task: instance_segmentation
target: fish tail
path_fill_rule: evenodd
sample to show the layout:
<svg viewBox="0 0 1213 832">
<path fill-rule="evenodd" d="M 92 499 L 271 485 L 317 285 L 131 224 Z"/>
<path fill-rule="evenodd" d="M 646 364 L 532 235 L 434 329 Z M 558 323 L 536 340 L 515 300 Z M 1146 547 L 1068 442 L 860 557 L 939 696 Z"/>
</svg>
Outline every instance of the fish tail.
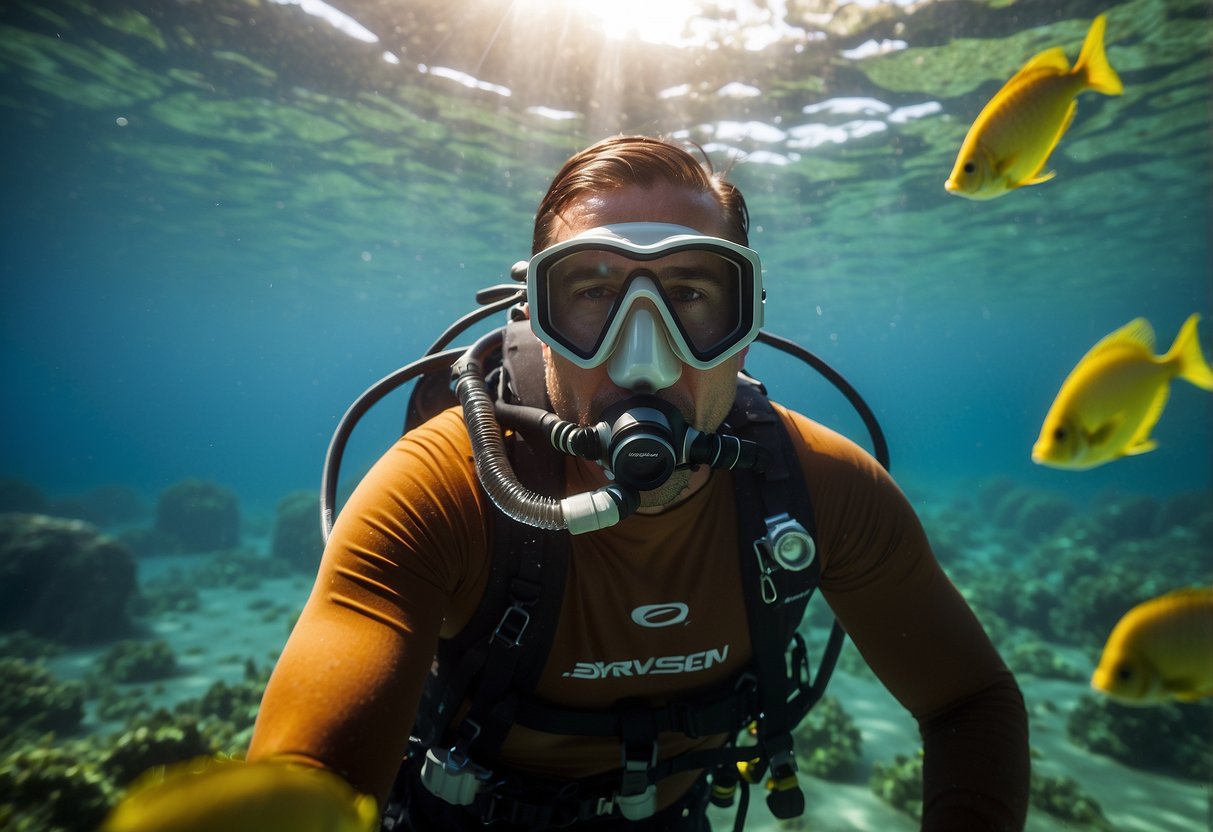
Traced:
<svg viewBox="0 0 1213 832">
<path fill-rule="evenodd" d="M 1213 391 L 1213 373 L 1202 351 L 1197 331 L 1197 325 L 1201 316 L 1194 312 L 1184 323 L 1171 348 L 1163 360 L 1177 363 L 1177 375 L 1202 389 Z"/>
<path fill-rule="evenodd" d="M 1108 61 L 1104 44 L 1104 34 L 1106 26 L 1106 14 L 1101 14 L 1095 18 L 1090 27 L 1074 69 L 1074 74 L 1085 79 L 1087 88 L 1108 95 L 1122 95 L 1124 87 L 1121 79 Z"/>
</svg>

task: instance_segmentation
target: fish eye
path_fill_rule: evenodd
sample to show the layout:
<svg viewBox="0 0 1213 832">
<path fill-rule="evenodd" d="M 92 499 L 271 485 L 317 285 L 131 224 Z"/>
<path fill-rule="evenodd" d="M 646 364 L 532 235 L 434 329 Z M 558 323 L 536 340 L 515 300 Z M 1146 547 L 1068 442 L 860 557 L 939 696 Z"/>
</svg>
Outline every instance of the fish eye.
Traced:
<svg viewBox="0 0 1213 832">
<path fill-rule="evenodd" d="M 1123 682 L 1131 680 L 1133 677 L 1133 668 L 1128 664 L 1122 664 L 1116 667 L 1115 674 L 1118 680 Z"/>
<path fill-rule="evenodd" d="M 973 173 L 976 168 L 975 164 L 971 161 L 966 161 L 963 167 L 963 171 L 966 173 Z"/>
<path fill-rule="evenodd" d="M 1066 428 L 1058 426 L 1053 433 L 1053 438 L 1058 441 L 1065 441 L 1067 434 Z"/>
</svg>

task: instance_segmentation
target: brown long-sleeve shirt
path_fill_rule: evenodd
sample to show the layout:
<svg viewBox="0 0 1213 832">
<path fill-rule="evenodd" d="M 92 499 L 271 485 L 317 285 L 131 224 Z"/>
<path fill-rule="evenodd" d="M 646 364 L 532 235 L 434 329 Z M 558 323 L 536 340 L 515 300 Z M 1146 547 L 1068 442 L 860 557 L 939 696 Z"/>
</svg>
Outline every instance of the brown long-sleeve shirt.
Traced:
<svg viewBox="0 0 1213 832">
<path fill-rule="evenodd" d="M 312 762 L 339 772 L 361 790 L 384 798 L 401 761 L 438 638 L 457 634 L 477 607 L 489 574 L 493 510 L 476 479 L 469 438 L 457 408 L 443 413 L 396 443 L 369 472 L 345 506 L 332 532 L 314 589 L 270 681 L 256 727 L 249 759 L 279 756 Z M 938 565 L 915 513 L 887 473 L 857 445 L 804 417 L 777 407 L 792 436 L 813 499 L 822 593 L 875 673 L 919 722 L 925 746 L 924 830 L 1019 829 L 1024 823 L 1028 776 L 1026 715 L 1017 685 L 965 603 Z M 536 694 L 546 702 L 575 708 L 607 708 L 621 699 L 667 700 L 713 686 L 738 673 L 751 658 L 737 548 L 731 476 L 714 471 L 706 486 L 678 505 L 657 515 L 634 515 L 614 527 L 572 538 L 569 569 L 559 626 Z M 619 743 L 606 739 L 552 736 L 514 726 L 502 749 L 504 761 L 524 772 L 579 778 L 619 768 Z M 644 606 L 685 605 L 685 620 L 668 627 L 645 626 Z M 663 735 L 659 745 L 661 758 L 723 740 Z M 594 487 L 572 460 L 565 470 L 569 495 Z M 662 782 L 658 802 L 668 805 L 690 782 L 686 775 Z"/>
</svg>

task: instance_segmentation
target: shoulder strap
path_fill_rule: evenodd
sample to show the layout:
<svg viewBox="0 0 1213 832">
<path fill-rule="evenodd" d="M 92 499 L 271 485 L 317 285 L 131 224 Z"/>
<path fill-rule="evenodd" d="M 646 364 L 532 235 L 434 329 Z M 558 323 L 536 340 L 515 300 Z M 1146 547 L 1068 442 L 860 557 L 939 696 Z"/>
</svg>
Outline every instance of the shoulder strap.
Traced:
<svg viewBox="0 0 1213 832">
<path fill-rule="evenodd" d="M 757 724 L 757 742 L 770 767 L 768 805 L 775 817 L 786 818 L 803 814 L 805 800 L 796 780 L 796 764 L 791 732 L 805 715 L 788 705 L 807 674 L 807 657 L 796 629 L 820 577 L 820 565 L 815 553 L 815 523 L 808 491 L 790 439 L 760 384 L 743 377 L 739 382 L 737 401 L 730 417 L 734 431 L 777 451 L 769 469 L 760 475 L 748 470 L 733 477 L 738 520 L 738 545 L 742 555 L 742 577 L 762 715 Z M 773 537 L 798 523 L 814 555 L 805 569 L 783 568 L 772 555 Z M 793 663 L 789 674 L 788 649 L 792 648 Z"/>
<path fill-rule="evenodd" d="M 514 720 L 518 692 L 535 689 L 550 649 L 563 599 L 569 548 L 567 533 L 543 531 L 516 522 L 494 509 L 490 573 L 482 599 L 460 635 L 439 644 L 438 675 L 431 678 L 422 710 L 430 714 L 423 741 L 427 745 L 438 743 L 466 756 L 472 750 L 479 760 L 492 761 Z M 503 367 L 498 394 L 514 401 L 546 401 L 541 350 L 526 321 L 508 323 L 503 344 Z M 556 453 L 537 452 L 516 436 L 506 443 L 516 475 L 531 490 L 559 494 L 563 489 L 563 462 Z M 453 732 L 448 730 L 455 711 L 466 698 L 471 700 L 469 711 Z"/>
</svg>

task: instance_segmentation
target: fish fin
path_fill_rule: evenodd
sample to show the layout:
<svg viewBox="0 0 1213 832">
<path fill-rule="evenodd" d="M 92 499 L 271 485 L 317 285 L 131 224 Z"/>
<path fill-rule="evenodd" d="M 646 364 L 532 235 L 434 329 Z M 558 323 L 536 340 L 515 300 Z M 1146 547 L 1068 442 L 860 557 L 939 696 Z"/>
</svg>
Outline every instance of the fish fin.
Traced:
<svg viewBox="0 0 1213 832">
<path fill-rule="evenodd" d="M 1050 180 L 1056 176 L 1055 171 L 1050 171 L 1042 175 L 1033 174 L 1032 176 L 1016 183 L 1015 187 L 1029 186 L 1039 184 Z"/>
<path fill-rule="evenodd" d="M 1144 454 L 1155 450 L 1158 446 L 1158 441 L 1151 439 L 1150 439 L 1127 446 L 1124 451 L 1124 456 L 1134 456 Z"/>
<path fill-rule="evenodd" d="M 1123 83 L 1107 58 L 1104 43 L 1104 36 L 1106 25 L 1106 14 L 1101 14 L 1094 19 L 1087 33 L 1082 49 L 1074 67 L 1074 74 L 1084 77 L 1087 88 L 1108 95 L 1121 95 L 1124 89 Z"/>
<path fill-rule="evenodd" d="M 1088 353 L 1088 357 L 1106 349 L 1127 347 L 1144 351 L 1153 358 L 1155 347 L 1155 338 L 1153 329 L 1148 320 L 1142 316 L 1133 320 L 1106 336 L 1094 345 Z"/>
<path fill-rule="evenodd" d="M 1041 175 L 1041 173 L 1048 161 L 1049 157 L 1072 122 L 1076 113 L 1077 101 L 1071 101 L 1059 128 L 1049 144 L 1048 150 L 1036 170 L 1015 184 L 1016 187 L 1034 185 L 1050 180 L 1055 176 L 1055 171 L 1050 171 Z"/>
<path fill-rule="evenodd" d="M 1063 47 L 1053 47 L 1037 54 L 1024 64 L 1008 82 L 1008 86 L 1024 75 L 1044 69 L 1058 70 L 1060 75 L 1071 72 L 1071 67 Z"/>
<path fill-rule="evenodd" d="M 1194 312 L 1184 323 L 1171 348 L 1161 360 L 1165 363 L 1176 362 L 1178 366 L 1177 376 L 1205 390 L 1213 391 L 1213 371 L 1204 356 L 1196 329 L 1201 316 Z"/>
<path fill-rule="evenodd" d="M 1092 448 L 1099 447 L 1106 443 L 1111 435 L 1113 435 L 1123 420 L 1123 413 L 1118 413 L 1108 420 L 1098 426 L 1093 430 L 1088 430 L 1084 429 L 1086 446 Z"/>
<path fill-rule="evenodd" d="M 1185 679 L 1172 679 L 1165 682 L 1163 686 L 1172 697 L 1182 702 L 1193 703 L 1213 694 L 1213 690 L 1199 690 L 1193 689 L 1193 681 Z"/>
<path fill-rule="evenodd" d="M 1149 437 L 1150 432 L 1161 416 L 1169 397 L 1169 383 L 1164 383 L 1159 388 L 1141 422 L 1139 429 L 1129 441 L 1124 451 L 1125 455 L 1137 455 L 1146 453 L 1157 448 L 1158 443 Z"/>
</svg>

